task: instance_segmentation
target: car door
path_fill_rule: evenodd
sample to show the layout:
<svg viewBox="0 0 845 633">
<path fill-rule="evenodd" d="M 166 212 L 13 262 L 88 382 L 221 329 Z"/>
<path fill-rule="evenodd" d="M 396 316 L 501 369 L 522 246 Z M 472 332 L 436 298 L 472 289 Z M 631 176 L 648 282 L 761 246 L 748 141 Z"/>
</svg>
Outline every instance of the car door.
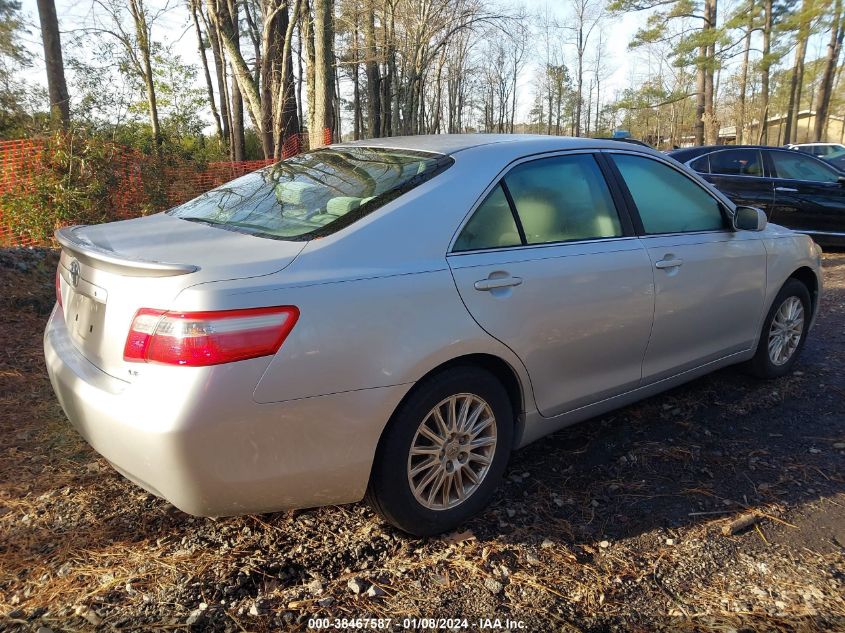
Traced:
<svg viewBox="0 0 845 633">
<path fill-rule="evenodd" d="M 655 157 L 614 152 L 610 155 L 622 181 L 629 204 L 636 212 L 634 219 L 641 241 L 646 248 L 653 268 L 655 291 L 655 310 L 653 330 L 643 362 L 643 383 L 647 384 L 752 348 L 756 343 L 766 284 L 766 252 L 758 233 L 732 230 L 725 208 L 717 198 L 681 170 Z"/>
<path fill-rule="evenodd" d="M 469 312 L 484 330 L 510 347 L 523 361 L 530 377 L 535 400 L 542 416 L 553 416 L 639 386 L 641 366 L 653 319 L 653 277 L 648 254 L 634 235 L 629 217 L 620 214 L 597 158 L 592 153 L 576 152 L 528 160 L 516 164 L 490 189 L 458 234 L 447 259 L 459 292 Z"/>
<path fill-rule="evenodd" d="M 843 175 L 823 161 L 802 153 L 778 150 L 766 150 L 774 178 L 775 201 L 772 221 L 799 231 L 822 235 L 827 234 L 845 235 L 845 187 L 840 179 Z"/>
<path fill-rule="evenodd" d="M 701 172 L 703 176 L 737 205 L 755 206 L 764 210 L 767 214 L 771 213 L 774 196 L 774 186 L 771 179 L 765 171 L 761 152 L 755 148 L 740 148 L 714 151 L 696 161 L 691 161 L 690 166 Z"/>
</svg>

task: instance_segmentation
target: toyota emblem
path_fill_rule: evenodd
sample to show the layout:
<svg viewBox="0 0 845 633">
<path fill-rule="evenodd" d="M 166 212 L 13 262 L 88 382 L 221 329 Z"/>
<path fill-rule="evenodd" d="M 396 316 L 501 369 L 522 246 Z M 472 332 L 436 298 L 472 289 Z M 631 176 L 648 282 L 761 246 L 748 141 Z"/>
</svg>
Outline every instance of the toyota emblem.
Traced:
<svg viewBox="0 0 845 633">
<path fill-rule="evenodd" d="M 80 266 L 77 260 L 73 260 L 70 265 L 69 270 L 72 284 L 75 288 L 78 284 L 80 273 Z"/>
</svg>

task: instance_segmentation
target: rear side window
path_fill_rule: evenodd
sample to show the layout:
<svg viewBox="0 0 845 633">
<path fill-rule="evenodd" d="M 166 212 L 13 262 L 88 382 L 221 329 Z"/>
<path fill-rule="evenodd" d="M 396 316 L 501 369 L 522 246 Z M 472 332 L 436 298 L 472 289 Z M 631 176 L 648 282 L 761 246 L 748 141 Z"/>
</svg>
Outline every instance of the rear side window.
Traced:
<svg viewBox="0 0 845 633">
<path fill-rule="evenodd" d="M 521 241 L 511 208 L 500 183 L 493 190 L 477 209 L 462 231 L 454 246 L 454 251 L 477 250 L 520 245 Z"/>
<path fill-rule="evenodd" d="M 719 202 L 696 183 L 676 170 L 656 160 L 625 154 L 612 154 L 612 159 L 618 168 L 628 188 L 642 220 L 644 231 L 649 234 L 722 230 L 725 226 Z"/>
<path fill-rule="evenodd" d="M 518 165 L 505 176 L 504 181 L 510 192 L 528 244 L 536 244 L 622 236 L 622 229 L 618 214 L 603 175 L 594 157 L 589 154 L 576 154 L 538 160 Z"/>
<path fill-rule="evenodd" d="M 710 173 L 709 156 L 705 155 L 689 163 L 690 167 L 696 171 L 700 173 Z"/>
<path fill-rule="evenodd" d="M 770 153 L 774 167 L 775 173 L 778 178 L 819 182 L 837 182 L 839 175 L 834 169 L 817 160 L 804 156 L 797 152 L 775 151 Z"/>
<path fill-rule="evenodd" d="M 169 211 L 173 216 L 230 230 L 271 238 L 291 240 L 305 240 L 330 234 L 352 223 L 445 170 L 454 162 L 450 157 L 426 152 L 360 147 L 322 149 L 300 155 L 227 183 Z"/>
<path fill-rule="evenodd" d="M 575 154 L 531 161 L 515 166 L 494 189 L 477 209 L 455 242 L 454 251 L 462 251 L 522 245 L 514 214 L 518 217 L 528 245 L 623 236 L 623 232 L 619 217 L 604 177 L 594 157 L 589 154 Z M 506 192 L 510 194 L 513 206 L 509 204 Z"/>
<path fill-rule="evenodd" d="M 709 156 L 710 173 L 724 175 L 763 176 L 763 172 L 761 156 L 759 151 L 750 149 L 738 149 L 714 152 Z"/>
</svg>

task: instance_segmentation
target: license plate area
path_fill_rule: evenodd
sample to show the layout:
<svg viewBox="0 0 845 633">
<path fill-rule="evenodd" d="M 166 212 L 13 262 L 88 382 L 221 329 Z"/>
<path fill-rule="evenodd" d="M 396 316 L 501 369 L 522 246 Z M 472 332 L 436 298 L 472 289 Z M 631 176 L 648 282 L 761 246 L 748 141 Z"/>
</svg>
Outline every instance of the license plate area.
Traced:
<svg viewBox="0 0 845 633">
<path fill-rule="evenodd" d="M 65 319 L 71 335 L 78 343 L 90 343 L 98 341 L 102 335 L 103 326 L 105 322 L 105 314 L 107 298 L 107 291 L 79 278 L 76 288 L 69 284 L 67 290 Z"/>
</svg>

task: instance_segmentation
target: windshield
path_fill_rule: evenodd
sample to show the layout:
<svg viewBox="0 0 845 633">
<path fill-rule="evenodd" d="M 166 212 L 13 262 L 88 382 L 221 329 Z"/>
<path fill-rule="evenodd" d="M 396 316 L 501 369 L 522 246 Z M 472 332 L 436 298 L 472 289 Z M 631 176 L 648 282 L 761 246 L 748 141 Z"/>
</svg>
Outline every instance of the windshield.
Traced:
<svg viewBox="0 0 845 633">
<path fill-rule="evenodd" d="M 173 216 L 222 228 L 276 239 L 305 240 L 330 234 L 354 222 L 443 171 L 453 163 L 453 159 L 442 155 L 416 151 L 357 147 L 322 149 L 300 155 L 229 182 L 167 212 Z"/>
</svg>

